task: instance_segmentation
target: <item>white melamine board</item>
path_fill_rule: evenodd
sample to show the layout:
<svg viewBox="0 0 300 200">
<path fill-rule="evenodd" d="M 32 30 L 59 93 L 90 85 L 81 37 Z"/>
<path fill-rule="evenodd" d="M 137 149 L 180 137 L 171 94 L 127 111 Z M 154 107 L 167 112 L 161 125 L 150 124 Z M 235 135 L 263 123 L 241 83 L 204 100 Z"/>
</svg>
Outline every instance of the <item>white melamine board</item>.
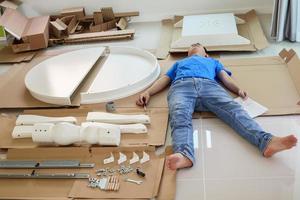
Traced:
<svg viewBox="0 0 300 200">
<path fill-rule="evenodd" d="M 231 34 L 238 34 L 235 18 L 233 14 L 234 13 L 225 13 L 223 14 L 216 14 L 200 15 L 184 16 L 183 21 L 182 36 L 203 35 L 210 35 Z"/>
<path fill-rule="evenodd" d="M 92 84 L 86 93 L 81 93 L 81 103 L 84 104 L 95 103 L 99 103 L 113 100 L 129 96 L 138 92 L 144 89 L 154 82 L 158 77 L 160 73 L 160 68 L 156 58 L 150 53 L 144 50 L 136 48 L 130 47 L 110 47 L 110 54 L 97 75 Z"/>
<path fill-rule="evenodd" d="M 66 105 L 71 105 L 71 96 L 94 65 L 106 49 L 103 47 L 98 47 L 96 48 L 90 48 L 73 51 L 62 54 L 48 59 L 40 63 L 31 69 L 27 74 L 25 78 L 25 83 L 26 87 L 34 97 L 44 102 L 53 104 Z"/>
<path fill-rule="evenodd" d="M 194 43 L 200 43 L 205 46 L 214 46 L 231 45 L 235 45 L 250 44 L 249 40 L 239 35 L 238 34 L 235 17 L 233 13 L 225 13 L 221 14 L 196 15 L 188 16 L 184 16 L 183 20 L 183 24 L 180 38 L 172 43 L 171 46 L 173 48 L 184 48 L 189 46 Z"/>
</svg>

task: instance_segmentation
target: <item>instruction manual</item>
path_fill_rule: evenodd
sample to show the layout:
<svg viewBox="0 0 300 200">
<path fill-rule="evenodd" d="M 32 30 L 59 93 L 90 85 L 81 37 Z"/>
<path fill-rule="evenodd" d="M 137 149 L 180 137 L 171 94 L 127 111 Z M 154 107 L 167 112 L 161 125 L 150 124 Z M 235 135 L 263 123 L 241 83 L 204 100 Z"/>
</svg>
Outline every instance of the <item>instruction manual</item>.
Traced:
<svg viewBox="0 0 300 200">
<path fill-rule="evenodd" d="M 252 119 L 263 114 L 269 109 L 260 104 L 255 101 L 249 97 L 245 100 L 244 100 L 240 97 L 236 98 L 235 97 L 234 101 L 238 102 L 246 111 Z"/>
</svg>

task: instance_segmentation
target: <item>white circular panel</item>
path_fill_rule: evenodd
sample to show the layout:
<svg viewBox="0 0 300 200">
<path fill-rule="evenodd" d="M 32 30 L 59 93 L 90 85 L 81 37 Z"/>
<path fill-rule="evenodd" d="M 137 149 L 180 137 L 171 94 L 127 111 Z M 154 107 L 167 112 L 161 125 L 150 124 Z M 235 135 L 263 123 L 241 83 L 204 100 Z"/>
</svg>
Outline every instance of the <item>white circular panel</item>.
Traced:
<svg viewBox="0 0 300 200">
<path fill-rule="evenodd" d="M 155 56 L 148 52 L 144 50 L 136 48 L 130 47 L 110 47 L 110 54 L 97 75 L 89 89 L 86 93 L 81 93 L 81 103 L 84 104 L 98 103 L 110 101 L 126 97 L 141 91 L 153 83 L 158 77 L 160 73 L 160 67 Z"/>
<path fill-rule="evenodd" d="M 25 78 L 25 83 L 26 87 L 34 97 L 44 102 L 48 103 L 64 105 L 70 105 L 71 103 L 70 97 L 74 92 L 85 77 L 92 68 L 99 58 L 103 53 L 105 49 L 104 47 L 99 47 L 93 48 L 82 49 L 61 54 L 57 56 L 52 57 L 38 64 L 30 70 L 27 74 Z"/>
</svg>

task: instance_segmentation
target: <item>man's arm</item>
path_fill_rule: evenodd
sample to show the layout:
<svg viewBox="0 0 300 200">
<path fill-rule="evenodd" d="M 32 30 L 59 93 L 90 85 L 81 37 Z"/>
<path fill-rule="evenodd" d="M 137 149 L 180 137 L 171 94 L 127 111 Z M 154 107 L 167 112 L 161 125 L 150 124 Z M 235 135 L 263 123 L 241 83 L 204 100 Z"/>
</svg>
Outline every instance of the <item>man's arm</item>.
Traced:
<svg viewBox="0 0 300 200">
<path fill-rule="evenodd" d="M 232 92 L 236 94 L 244 99 L 248 98 L 247 97 L 247 93 L 239 88 L 234 82 L 232 78 L 223 70 L 222 70 L 218 73 L 217 77 L 218 75 L 218 77 L 225 86 L 228 89 Z"/>
<path fill-rule="evenodd" d="M 151 87 L 141 94 L 140 95 L 136 102 L 136 104 L 140 106 L 147 105 L 151 96 L 161 91 L 165 88 L 170 84 L 171 80 L 168 76 L 164 75 L 161 78 L 154 82 L 154 83 Z"/>
</svg>

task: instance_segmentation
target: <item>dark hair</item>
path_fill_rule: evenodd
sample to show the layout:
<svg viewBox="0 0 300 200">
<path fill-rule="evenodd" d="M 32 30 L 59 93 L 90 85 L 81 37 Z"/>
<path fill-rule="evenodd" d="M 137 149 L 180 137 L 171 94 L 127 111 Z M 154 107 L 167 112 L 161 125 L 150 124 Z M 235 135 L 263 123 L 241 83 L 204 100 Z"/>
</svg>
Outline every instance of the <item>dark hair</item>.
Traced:
<svg viewBox="0 0 300 200">
<path fill-rule="evenodd" d="M 206 47 L 205 47 L 199 43 L 195 43 L 190 46 L 192 47 L 203 47 L 203 48 L 205 51 L 205 53 L 208 53 Z"/>
</svg>

